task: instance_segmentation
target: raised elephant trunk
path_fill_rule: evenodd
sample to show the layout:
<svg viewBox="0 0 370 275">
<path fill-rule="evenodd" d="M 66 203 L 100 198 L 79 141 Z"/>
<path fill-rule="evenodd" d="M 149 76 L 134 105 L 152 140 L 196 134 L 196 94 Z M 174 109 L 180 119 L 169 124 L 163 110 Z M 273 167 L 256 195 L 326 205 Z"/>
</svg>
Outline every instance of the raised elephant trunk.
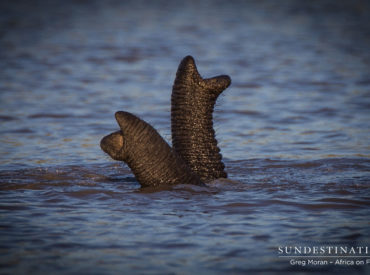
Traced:
<svg viewBox="0 0 370 275">
<path fill-rule="evenodd" d="M 202 180 L 206 182 L 219 178 L 226 178 L 227 174 L 224 170 L 225 167 L 222 161 L 222 156 L 218 147 L 213 126 L 213 112 L 215 103 L 219 95 L 230 85 L 231 80 L 229 76 L 223 75 L 207 79 L 203 79 L 198 72 L 194 60 L 190 55 L 183 59 L 178 68 L 175 81 L 173 87 L 171 102 L 171 119 L 172 145 L 174 149 L 184 160 L 188 164 L 192 171 L 199 175 Z"/>
<path fill-rule="evenodd" d="M 143 187 L 150 186 L 154 186 L 180 184 L 190 184 L 203 185 L 198 176 L 193 173 L 181 158 L 169 146 L 152 126 L 130 113 L 120 111 L 115 114 L 116 119 L 121 129 L 122 130 L 113 133 L 105 137 L 101 140 L 101 148 L 114 159 L 126 162 L 134 174 L 136 178 Z"/>
<path fill-rule="evenodd" d="M 206 182 L 219 178 L 226 178 L 227 176 L 213 128 L 212 116 L 215 102 L 220 93 L 229 86 L 231 82 L 230 77 L 224 75 L 204 80 L 198 73 L 194 60 L 191 56 L 187 56 L 180 63 L 173 88 L 171 103 L 171 109 L 172 137 L 173 149 L 169 146 L 152 126 L 128 112 L 117 112 L 115 116 L 121 130 L 110 134 L 101 140 L 101 148 L 114 159 L 126 162 L 142 187 L 179 184 L 189 184 L 202 185 Z"/>
</svg>

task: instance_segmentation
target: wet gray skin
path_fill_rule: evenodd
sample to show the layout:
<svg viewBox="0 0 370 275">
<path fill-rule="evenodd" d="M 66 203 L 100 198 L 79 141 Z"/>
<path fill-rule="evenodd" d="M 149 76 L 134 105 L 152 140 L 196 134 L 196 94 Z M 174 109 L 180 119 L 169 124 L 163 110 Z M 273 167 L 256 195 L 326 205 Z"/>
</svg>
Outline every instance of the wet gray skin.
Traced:
<svg viewBox="0 0 370 275">
<path fill-rule="evenodd" d="M 173 150 L 152 126 L 129 112 L 117 112 L 115 116 L 121 130 L 110 134 L 101 140 L 101 149 L 115 160 L 126 162 L 142 187 L 181 184 L 193 184 L 200 185 L 218 178 L 226 178 L 227 174 L 224 170 L 224 166 L 213 128 L 212 116 L 215 103 L 219 94 L 231 84 L 230 76 L 223 75 L 207 79 L 203 79 L 198 72 L 194 60 L 190 55 L 181 60 L 173 87 L 171 102 L 171 125 L 173 145 Z"/>
<path fill-rule="evenodd" d="M 171 101 L 171 121 L 172 141 L 174 150 L 182 157 L 192 170 L 205 182 L 220 178 L 226 178 L 227 174 L 224 170 L 225 168 L 215 136 L 215 132 L 213 128 L 213 114 L 214 106 L 218 97 L 231 83 L 230 77 L 226 75 L 222 75 L 207 79 L 203 79 L 200 75 L 195 64 L 194 60 L 191 56 L 187 56 L 180 62 L 173 87 Z"/>
<path fill-rule="evenodd" d="M 203 185 L 199 177 L 192 172 L 182 159 L 171 148 L 152 126 L 130 113 L 120 111 L 115 114 L 116 119 L 121 129 L 122 130 L 113 133 L 105 137 L 101 140 L 101 147 L 103 151 L 110 155 L 113 159 L 126 162 L 134 174 L 136 178 L 143 188 L 150 186 L 155 187 L 164 185 L 187 184 Z"/>
</svg>

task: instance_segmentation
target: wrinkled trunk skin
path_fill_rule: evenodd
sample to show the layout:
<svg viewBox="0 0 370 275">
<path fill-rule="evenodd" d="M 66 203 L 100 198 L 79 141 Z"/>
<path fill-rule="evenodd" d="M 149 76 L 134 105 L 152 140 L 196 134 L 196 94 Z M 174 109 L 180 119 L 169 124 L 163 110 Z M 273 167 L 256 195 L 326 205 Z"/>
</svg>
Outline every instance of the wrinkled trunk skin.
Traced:
<svg viewBox="0 0 370 275">
<path fill-rule="evenodd" d="M 204 185 L 201 181 L 198 176 L 193 173 L 181 158 L 169 146 L 152 126 L 130 113 L 120 111 L 115 114 L 116 119 L 121 129 L 122 130 L 110 134 L 101 140 L 101 149 L 108 154 L 114 159 L 126 162 L 134 174 L 136 178 L 142 187 L 152 186 L 153 187 L 164 185 L 183 184 L 189 184 Z"/>
<path fill-rule="evenodd" d="M 194 60 L 190 55 L 183 59 L 178 68 L 175 81 L 173 87 L 171 102 L 171 120 L 172 142 L 173 149 L 179 154 L 192 170 L 195 173 L 205 182 L 211 181 L 218 178 L 226 178 L 227 174 L 224 170 L 225 167 L 222 161 L 222 156 L 218 147 L 212 120 L 214 105 L 219 95 L 231 84 L 231 80 L 229 76 L 223 75 L 207 79 L 203 79 L 198 72 Z"/>
</svg>

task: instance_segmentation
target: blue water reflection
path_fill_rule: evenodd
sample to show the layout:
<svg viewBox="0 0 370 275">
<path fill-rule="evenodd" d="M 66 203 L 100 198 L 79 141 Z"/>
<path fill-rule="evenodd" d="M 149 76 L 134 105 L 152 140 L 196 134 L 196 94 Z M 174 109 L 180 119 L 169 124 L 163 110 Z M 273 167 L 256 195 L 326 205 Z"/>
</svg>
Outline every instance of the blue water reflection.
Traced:
<svg viewBox="0 0 370 275">
<path fill-rule="evenodd" d="M 3 254 L 0 267 L 10 273 L 119 273 L 126 271 L 141 273 L 224 273 L 308 271 L 326 272 L 351 271 L 367 272 L 369 267 L 311 267 L 307 269 L 292 266 L 275 256 L 278 245 L 319 245 L 325 242 L 345 245 L 368 244 L 370 128 L 369 28 L 370 6 L 366 1 L 283 1 L 72 1 L 35 1 L 1 1 L 0 6 L 0 182 L 1 186 L 0 213 L 1 247 Z M 219 99 L 214 116 L 217 136 L 232 183 L 222 182 L 203 190 L 186 187 L 155 193 L 137 191 L 139 186 L 126 166 L 113 161 L 100 150 L 99 141 L 105 135 L 118 129 L 113 114 L 119 110 L 132 112 L 150 123 L 170 142 L 170 96 L 178 62 L 188 54 L 195 57 L 199 70 L 204 78 L 226 73 L 232 77 L 232 84 Z"/>
</svg>

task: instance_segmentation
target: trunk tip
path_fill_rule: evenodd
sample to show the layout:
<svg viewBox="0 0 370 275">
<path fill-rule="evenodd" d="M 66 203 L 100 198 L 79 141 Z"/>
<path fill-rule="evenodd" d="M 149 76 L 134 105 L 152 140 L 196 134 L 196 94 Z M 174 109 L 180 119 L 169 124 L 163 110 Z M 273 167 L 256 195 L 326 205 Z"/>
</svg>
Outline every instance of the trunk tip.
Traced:
<svg viewBox="0 0 370 275">
<path fill-rule="evenodd" d="M 100 145 L 101 149 L 115 160 L 122 160 L 122 156 L 120 156 L 120 153 L 124 143 L 124 139 L 121 131 L 117 131 L 115 132 L 110 134 L 102 138 Z"/>
</svg>

